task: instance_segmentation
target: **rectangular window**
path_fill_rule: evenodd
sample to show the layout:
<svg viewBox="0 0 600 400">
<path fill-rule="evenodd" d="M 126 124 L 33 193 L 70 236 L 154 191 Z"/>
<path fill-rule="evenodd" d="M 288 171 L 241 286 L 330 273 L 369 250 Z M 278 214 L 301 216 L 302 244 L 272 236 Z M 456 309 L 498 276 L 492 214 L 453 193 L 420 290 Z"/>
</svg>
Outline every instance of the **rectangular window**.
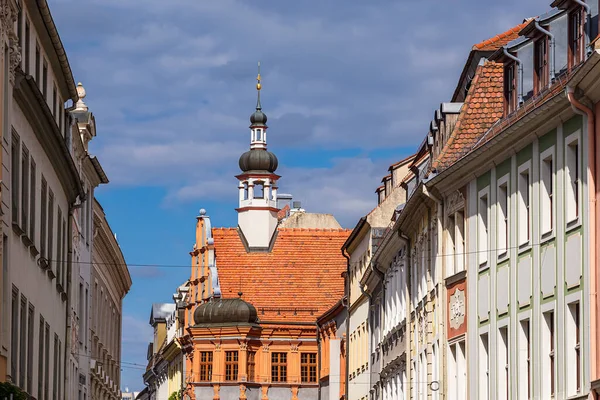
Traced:
<svg viewBox="0 0 600 400">
<path fill-rule="evenodd" d="M 24 59 L 25 68 L 24 72 L 27 74 L 31 73 L 30 72 L 30 25 L 28 19 L 25 23 L 25 38 L 24 55 L 25 61 Z"/>
<path fill-rule="evenodd" d="M 238 381 L 238 351 L 225 351 L 225 381 Z"/>
<path fill-rule="evenodd" d="M 20 167 L 20 138 L 14 130 L 12 134 L 11 153 L 11 184 L 12 212 L 12 222 L 18 225 L 20 216 L 19 211 L 19 193 L 20 175 L 19 171 Z"/>
<path fill-rule="evenodd" d="M 464 213 L 462 210 L 455 213 L 455 224 L 456 228 L 455 241 L 455 272 L 462 272 L 465 268 L 465 244 L 464 240 L 465 236 L 465 224 Z"/>
<path fill-rule="evenodd" d="M 44 58 L 43 62 L 42 83 L 42 93 L 45 100 L 47 101 L 47 96 L 48 76 L 48 64 L 45 58 Z"/>
<path fill-rule="evenodd" d="M 45 328 L 45 348 L 44 346 L 45 354 L 45 369 L 44 376 L 45 374 L 44 381 L 44 400 L 50 400 L 49 394 L 50 374 L 49 375 L 50 367 L 50 328 L 48 323 L 46 321 Z"/>
<path fill-rule="evenodd" d="M 41 207 L 40 216 L 40 225 L 41 223 L 40 232 L 40 251 L 41 257 L 46 258 L 47 230 L 47 183 L 44 177 L 42 175 L 41 184 L 41 202 L 40 209 Z"/>
<path fill-rule="evenodd" d="M 25 296 L 21 295 L 20 314 L 19 335 L 20 333 L 19 345 L 20 349 L 19 353 L 20 357 L 19 364 L 19 385 L 22 389 L 26 389 L 26 371 L 27 349 L 27 330 L 26 326 L 27 322 L 28 302 Z"/>
<path fill-rule="evenodd" d="M 271 382 L 287 382 L 287 353 L 271 353 Z"/>
<path fill-rule="evenodd" d="M 41 60 L 40 45 L 36 42 L 35 64 L 35 77 L 36 83 L 39 88 L 40 82 L 40 72 L 41 64 L 40 66 Z"/>
<path fill-rule="evenodd" d="M 48 230 L 48 246 L 47 250 L 48 254 L 48 259 L 52 268 L 56 264 L 53 260 L 54 252 L 53 254 L 54 236 L 54 195 L 51 189 L 48 189 L 48 226 L 47 224 Z"/>
<path fill-rule="evenodd" d="M 530 239 L 530 182 L 529 165 L 527 164 L 519 168 L 518 185 L 518 228 L 518 233 L 519 245 L 528 244 Z"/>
<path fill-rule="evenodd" d="M 316 353 L 301 353 L 301 379 L 303 383 L 316 383 L 317 381 L 316 372 L 317 368 Z"/>
<path fill-rule="evenodd" d="M 534 48 L 535 57 L 534 64 L 535 73 L 534 74 L 534 94 L 537 94 L 544 90 L 548 85 L 549 82 L 548 77 L 549 72 L 548 69 L 548 38 L 544 35 L 543 37 L 535 41 Z"/>
<path fill-rule="evenodd" d="M 488 214 L 488 193 L 487 189 L 481 191 L 479 195 L 478 224 L 478 249 L 479 265 L 483 266 L 487 265 L 488 257 L 488 239 L 489 241 L 488 230 L 489 223 Z"/>
<path fill-rule="evenodd" d="M 67 226 L 66 221 L 63 217 L 62 226 L 62 259 L 61 259 L 63 275 L 63 280 L 62 285 L 64 290 L 66 291 L 67 285 L 67 251 L 68 253 L 67 244 Z"/>
<path fill-rule="evenodd" d="M 504 104 L 505 116 L 515 111 L 518 105 L 516 70 L 516 62 L 510 62 L 505 66 L 504 71 Z"/>
<path fill-rule="evenodd" d="M 28 309 L 28 315 L 27 330 L 28 342 L 27 349 L 28 347 L 27 358 L 27 387 L 26 389 L 28 393 L 32 393 L 33 373 L 33 369 L 34 361 L 33 357 L 34 351 L 34 315 L 35 311 L 34 307 L 30 302 Z"/>
<path fill-rule="evenodd" d="M 577 220 L 579 216 L 580 206 L 579 194 L 580 182 L 580 170 L 579 161 L 580 157 L 579 152 L 579 132 L 566 138 L 566 150 L 565 159 L 566 172 L 565 170 L 566 188 L 565 198 L 566 204 L 566 222 L 569 223 Z"/>
<path fill-rule="evenodd" d="M 255 360 L 256 352 L 251 352 L 250 350 L 247 354 L 247 378 L 248 382 L 254 382 L 256 378 L 255 377 L 255 366 L 256 368 Z"/>
<path fill-rule="evenodd" d="M 29 233 L 29 237 L 32 242 L 35 243 L 35 236 L 36 204 L 36 164 L 32 157 L 31 159 L 30 164 L 30 200 L 30 209 L 29 216 L 30 220 Z"/>
<path fill-rule="evenodd" d="M 455 249 L 455 232 L 456 234 L 455 215 L 449 215 L 447 221 L 447 237 L 446 254 L 444 258 L 446 262 L 446 276 L 451 276 L 455 274 L 455 268 L 454 264 L 456 247 Z"/>
<path fill-rule="evenodd" d="M 45 323 L 44 319 L 42 315 L 40 315 L 39 327 L 38 350 L 38 397 L 37 395 L 38 400 L 43 400 L 44 370 L 44 327 Z"/>
<path fill-rule="evenodd" d="M 581 353 L 580 306 L 579 302 L 568 304 L 567 321 L 567 331 L 565 336 L 567 340 L 567 357 L 566 362 L 569 367 L 567 370 L 567 395 L 572 396 L 581 392 L 581 388 L 582 368 L 581 364 L 582 360 Z"/>
<path fill-rule="evenodd" d="M 529 399 L 531 394 L 531 356 L 530 333 L 530 323 L 528 319 L 520 321 L 520 326 L 518 358 L 518 367 L 519 371 L 518 380 L 518 391 L 519 395 L 518 398 Z"/>
<path fill-rule="evenodd" d="M 63 247 L 62 238 L 63 240 L 62 227 L 62 211 L 59 206 L 57 209 L 57 254 L 56 261 L 57 279 L 57 283 L 62 285 L 63 281 L 63 272 L 62 268 L 63 262 L 63 256 L 62 251 Z M 81 313 L 80 316 L 81 319 Z"/>
<path fill-rule="evenodd" d="M 58 387 L 57 391 L 58 395 L 58 399 L 62 399 L 63 397 L 61 396 L 62 392 L 62 386 L 63 378 L 62 373 L 63 369 L 60 366 L 63 364 L 61 363 L 62 357 L 62 345 L 61 340 L 58 340 L 58 362 L 57 366 L 58 380 Z"/>
<path fill-rule="evenodd" d="M 498 392 L 497 399 L 509 399 L 509 383 L 510 379 L 508 349 L 509 344 L 508 327 L 503 327 L 499 329 L 498 346 L 497 369 L 498 379 L 497 388 Z"/>
<path fill-rule="evenodd" d="M 211 352 L 200 352 L 200 372 L 199 381 L 211 381 L 212 377 L 212 373 L 213 353 Z"/>
<path fill-rule="evenodd" d="M 583 32 L 584 28 L 583 19 L 584 21 L 583 14 L 584 12 L 582 7 L 577 7 L 570 12 L 568 17 L 569 31 L 569 43 L 568 66 L 569 70 L 576 66 L 584 60 L 585 56 L 585 37 Z"/>
<path fill-rule="evenodd" d="M 21 170 L 21 226 L 24 231 L 27 232 L 28 224 L 28 215 L 30 206 L 29 203 L 29 151 L 23 143 L 22 147 Z"/>
<path fill-rule="evenodd" d="M 508 181 L 508 177 L 500 179 L 497 194 L 497 233 L 498 253 L 498 257 L 502 257 L 506 256 L 508 249 L 509 227 L 509 200 Z"/>
<path fill-rule="evenodd" d="M 556 393 L 555 388 L 555 340 L 554 335 L 555 331 L 554 316 L 554 311 L 550 311 L 543 314 L 544 318 L 542 344 L 542 363 L 541 370 L 542 376 L 547 377 L 545 380 L 546 384 L 542 385 L 543 394 L 542 398 L 547 398 L 554 397 Z"/>
<path fill-rule="evenodd" d="M 24 44 L 23 41 L 23 11 L 22 7 L 23 7 L 19 2 L 18 6 L 17 27 L 17 31 L 18 41 L 21 49 L 22 49 Z"/>
<path fill-rule="evenodd" d="M 55 84 L 53 87 L 53 92 L 52 109 L 52 113 L 55 118 L 57 117 L 58 112 L 58 108 L 57 89 Z"/>
<path fill-rule="evenodd" d="M 11 336 L 11 376 L 13 381 L 17 383 L 18 373 L 17 368 L 19 353 L 18 345 L 19 335 L 19 292 L 17 288 L 13 285 L 12 294 L 12 306 L 11 319 L 12 323 Z"/>
<path fill-rule="evenodd" d="M 58 372 L 59 368 L 58 351 L 58 336 L 55 332 L 54 337 L 54 344 L 53 348 L 54 352 L 54 357 L 53 380 L 53 400 L 57 400 L 58 388 Z"/>
<path fill-rule="evenodd" d="M 550 150 L 542 155 L 540 170 L 541 168 L 541 188 L 540 192 L 541 210 L 541 234 L 544 235 L 553 231 L 553 204 L 554 200 L 553 196 L 554 188 L 554 168 L 552 151 Z"/>
</svg>

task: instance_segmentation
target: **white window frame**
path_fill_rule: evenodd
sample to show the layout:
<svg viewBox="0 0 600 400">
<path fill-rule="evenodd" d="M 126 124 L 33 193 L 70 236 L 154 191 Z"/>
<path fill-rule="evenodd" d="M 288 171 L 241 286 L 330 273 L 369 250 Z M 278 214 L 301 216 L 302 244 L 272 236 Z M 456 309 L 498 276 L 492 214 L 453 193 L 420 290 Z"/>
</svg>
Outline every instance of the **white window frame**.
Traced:
<svg viewBox="0 0 600 400">
<path fill-rule="evenodd" d="M 510 235 L 509 231 L 510 227 L 510 193 L 509 174 L 506 174 L 497 180 L 497 210 L 496 214 L 497 218 L 497 251 L 498 259 L 502 259 L 508 257 L 509 239 Z M 504 196 L 502 195 L 504 191 Z"/>
<path fill-rule="evenodd" d="M 484 332 L 480 332 L 479 337 L 479 352 L 477 360 L 479 365 L 478 372 L 479 377 L 478 382 L 478 387 L 479 399 L 489 399 L 491 391 L 490 362 L 491 357 L 490 350 L 490 333 L 486 331 Z M 485 337 L 485 345 L 484 342 L 484 335 Z"/>
<path fill-rule="evenodd" d="M 489 225 L 490 220 L 489 216 L 490 212 L 490 188 L 488 186 L 478 192 L 478 200 L 477 211 L 478 219 L 477 242 L 478 260 L 480 268 L 484 268 L 488 266 L 489 239 Z M 482 216 L 482 207 L 484 201 L 485 203 L 485 214 Z"/>
<path fill-rule="evenodd" d="M 556 203 L 556 182 L 555 178 L 556 170 L 555 146 L 552 146 L 540 154 L 540 183 L 539 187 L 540 193 L 540 227 L 542 238 L 548 238 L 554 233 L 555 219 L 554 211 Z"/>
<path fill-rule="evenodd" d="M 534 361 L 532 358 L 533 354 L 532 349 L 532 324 L 531 315 L 528 314 L 519 320 L 518 335 L 518 358 L 517 362 L 518 378 L 518 398 L 526 399 L 531 397 L 532 393 L 532 389 L 531 385 L 533 382 L 532 376 L 527 376 L 528 370 L 531 374 L 533 370 Z M 527 334 L 524 330 L 524 324 L 527 323 L 528 330 Z"/>
<path fill-rule="evenodd" d="M 455 243 L 455 260 L 454 265 L 455 273 L 461 272 L 465 270 L 465 224 L 464 209 L 462 209 L 457 211 L 454 215 L 455 226 L 456 232 L 454 237 Z"/>
<path fill-rule="evenodd" d="M 579 298 L 574 301 L 570 302 L 566 305 L 566 332 L 565 336 L 566 340 L 566 378 L 567 386 L 566 388 L 568 396 L 573 396 L 581 393 L 582 383 L 581 379 L 583 374 L 583 360 L 584 354 L 581 346 L 583 342 L 582 337 L 583 318 L 582 303 Z M 577 341 L 577 330 L 575 318 L 575 312 L 579 304 L 579 337 Z M 577 351 L 579 351 L 579 365 L 580 381 L 577 383 Z M 578 348 L 575 347 L 578 343 Z"/>
<path fill-rule="evenodd" d="M 565 147 L 565 163 L 564 168 L 565 190 L 565 220 L 568 227 L 579 223 L 582 210 L 582 152 L 581 131 L 579 130 L 566 137 L 564 141 Z M 577 151 L 576 158 L 574 161 L 570 152 L 573 145 L 577 145 Z M 577 178 L 575 182 L 572 181 L 573 175 L 572 171 L 573 163 L 575 163 L 575 175 Z"/>
<path fill-rule="evenodd" d="M 447 216 L 446 243 L 446 253 L 444 258 L 446 262 L 446 276 L 448 277 L 454 275 L 456 272 L 455 264 L 456 248 L 456 216 L 454 213 Z"/>
<path fill-rule="evenodd" d="M 510 393 L 506 392 L 510 390 L 511 385 L 510 381 L 511 377 L 510 362 L 510 332 L 509 327 L 506 323 L 498 328 L 497 335 L 497 355 L 496 359 L 497 363 L 497 373 L 496 371 L 497 379 L 496 385 L 497 391 L 497 399 L 505 399 L 510 398 Z M 506 338 L 503 337 L 503 332 L 506 332 Z"/>
<path fill-rule="evenodd" d="M 518 205 L 517 209 L 518 221 L 518 245 L 521 247 L 530 245 L 531 229 L 531 206 L 532 192 L 531 188 L 532 184 L 531 169 L 531 161 L 529 160 L 518 167 L 517 184 L 517 192 L 518 194 L 517 199 Z M 527 180 L 526 184 L 527 194 L 527 203 L 525 203 L 523 192 L 525 182 L 523 182 L 523 176 L 526 172 L 527 176 Z"/>
</svg>

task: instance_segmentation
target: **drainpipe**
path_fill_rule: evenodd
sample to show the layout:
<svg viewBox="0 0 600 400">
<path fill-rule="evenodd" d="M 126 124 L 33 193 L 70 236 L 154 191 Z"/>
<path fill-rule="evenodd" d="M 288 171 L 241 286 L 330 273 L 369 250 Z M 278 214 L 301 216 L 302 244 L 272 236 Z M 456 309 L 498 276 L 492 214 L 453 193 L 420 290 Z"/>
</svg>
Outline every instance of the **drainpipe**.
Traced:
<svg viewBox="0 0 600 400">
<path fill-rule="evenodd" d="M 509 53 L 506 47 L 504 45 L 503 50 L 504 55 L 514 61 L 518 66 L 519 82 L 518 93 L 519 91 L 518 97 L 518 101 L 519 105 L 523 103 L 523 76 L 522 63 L 520 59 Z"/>
<path fill-rule="evenodd" d="M 71 290 L 73 250 L 73 243 L 72 239 L 73 235 L 74 215 L 75 210 L 82 207 L 85 198 L 77 204 L 77 200 L 69 206 L 68 221 L 69 233 L 67 239 L 67 281 L 65 290 L 67 294 L 66 309 L 66 332 L 64 352 L 64 387 L 63 391 L 66 393 L 70 389 L 68 376 L 70 371 L 69 364 L 69 357 L 71 345 L 71 309 L 72 303 L 71 299 L 72 295 Z M 89 380 L 89 376 L 85 378 Z M 74 381 L 77 378 L 73 377 Z"/>
<path fill-rule="evenodd" d="M 346 365 L 345 375 L 345 399 L 347 400 L 349 395 L 349 342 L 350 326 L 349 322 L 350 294 L 350 256 L 346 253 L 345 248 L 341 248 L 341 252 L 344 258 L 346 258 L 347 263 L 346 270 L 346 280 L 347 284 L 346 291 L 346 312 L 347 310 L 346 319 L 346 336 L 345 341 L 346 357 L 345 361 Z"/>
<path fill-rule="evenodd" d="M 574 111 L 579 114 L 587 116 L 588 145 L 589 153 L 588 168 L 589 172 L 588 181 L 590 210 L 589 221 L 592 221 L 589 231 L 590 239 L 590 308 L 590 325 L 595 336 L 590 338 L 590 374 L 593 381 L 598 378 L 597 364 L 598 350 L 598 323 L 597 319 L 598 307 L 598 301 L 597 297 L 598 293 L 598 262 L 597 257 L 600 253 L 598 238 L 598 231 L 600 224 L 598 217 L 600 213 L 596 180 L 600 171 L 600 157 L 596 156 L 599 150 L 598 142 L 595 131 L 595 117 L 594 113 L 591 109 L 580 102 L 574 96 L 575 88 L 568 86 L 566 90 L 567 97 Z"/>
<path fill-rule="evenodd" d="M 550 65 L 550 82 L 554 82 L 555 78 L 555 37 L 552 33 L 545 29 L 540 26 L 537 20 L 534 23 L 536 29 L 538 30 L 549 37 L 550 39 L 551 53 L 550 51 L 551 59 L 549 63 Z"/>
<path fill-rule="evenodd" d="M 586 25 L 586 30 L 587 40 L 588 42 L 586 46 L 587 48 L 587 53 L 588 57 L 591 54 L 592 50 L 590 43 L 592 39 L 591 36 L 591 9 L 590 5 L 585 2 L 581 0 L 573 0 L 573 3 L 574 2 L 585 8 L 586 12 L 586 17 L 587 21 L 585 27 Z"/>
</svg>

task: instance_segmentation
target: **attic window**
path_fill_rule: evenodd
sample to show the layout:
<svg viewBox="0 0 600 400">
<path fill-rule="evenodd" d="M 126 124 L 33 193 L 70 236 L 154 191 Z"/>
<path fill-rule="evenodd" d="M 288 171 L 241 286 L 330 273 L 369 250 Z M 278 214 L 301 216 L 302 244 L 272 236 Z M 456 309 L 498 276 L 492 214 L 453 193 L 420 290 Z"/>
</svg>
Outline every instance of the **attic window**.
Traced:
<svg viewBox="0 0 600 400">
<path fill-rule="evenodd" d="M 512 113 L 517 107 L 517 96 L 516 71 L 516 62 L 511 62 L 506 64 L 504 70 L 504 92 L 505 100 L 504 105 L 505 115 Z"/>
<path fill-rule="evenodd" d="M 569 40 L 568 69 L 570 70 L 584 60 L 584 55 L 585 47 L 584 42 L 585 38 L 583 32 L 584 27 L 583 20 L 584 20 L 583 15 L 584 12 L 582 7 L 577 7 L 570 11 L 568 18 Z"/>
<path fill-rule="evenodd" d="M 539 39 L 535 41 L 534 60 L 534 66 L 535 70 L 534 79 L 534 86 L 535 94 L 537 94 L 544 90 L 548 84 L 548 39 L 545 35 Z"/>
</svg>

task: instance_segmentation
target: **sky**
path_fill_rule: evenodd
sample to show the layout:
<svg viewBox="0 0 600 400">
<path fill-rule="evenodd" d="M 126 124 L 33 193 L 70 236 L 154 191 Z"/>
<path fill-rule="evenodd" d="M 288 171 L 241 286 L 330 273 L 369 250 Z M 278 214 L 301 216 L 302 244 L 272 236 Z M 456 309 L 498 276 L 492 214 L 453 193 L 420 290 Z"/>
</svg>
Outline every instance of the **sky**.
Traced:
<svg viewBox="0 0 600 400">
<path fill-rule="evenodd" d="M 256 104 L 255 78 L 258 60 L 261 64 L 263 110 L 268 116 L 268 146 L 279 157 L 280 192 L 292 194 L 307 211 L 332 213 L 344 227 L 353 228 L 359 218 L 376 205 L 375 191 L 390 164 L 411 154 L 424 138 L 436 107 L 450 100 L 471 47 L 549 9 L 550 0 L 421 0 L 326 1 L 228 0 L 48 0 L 77 83 L 82 82 L 87 92 L 86 103 L 97 119 L 97 137 L 90 143 L 90 152 L 98 157 L 111 182 L 95 191 L 128 262 L 133 284 L 123 304 L 122 388 L 141 391 L 147 344 L 153 338 L 149 318 L 152 303 L 171 302 L 175 289 L 189 277 L 196 218 L 199 208 L 205 208 L 214 226 L 236 226 L 238 157 L 250 146 L 249 118 Z"/>
</svg>

